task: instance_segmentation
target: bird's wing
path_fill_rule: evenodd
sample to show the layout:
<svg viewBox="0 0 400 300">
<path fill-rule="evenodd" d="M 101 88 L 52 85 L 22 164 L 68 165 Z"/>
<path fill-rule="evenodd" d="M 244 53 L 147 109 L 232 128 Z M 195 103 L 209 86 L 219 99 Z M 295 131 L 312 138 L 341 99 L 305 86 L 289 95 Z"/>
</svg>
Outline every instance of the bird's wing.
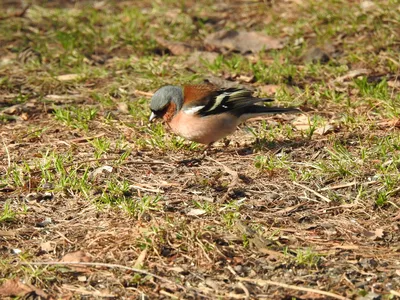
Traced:
<svg viewBox="0 0 400 300">
<path fill-rule="evenodd" d="M 239 109 L 250 106 L 258 102 L 268 102 L 273 101 L 273 99 L 265 98 L 258 98 L 252 97 L 250 90 L 233 88 L 221 89 L 211 84 L 202 84 L 200 85 L 193 85 L 185 86 L 184 93 L 185 100 L 183 109 L 187 113 L 194 114 L 198 114 L 203 116 L 222 113 L 225 112 L 233 112 Z"/>
</svg>

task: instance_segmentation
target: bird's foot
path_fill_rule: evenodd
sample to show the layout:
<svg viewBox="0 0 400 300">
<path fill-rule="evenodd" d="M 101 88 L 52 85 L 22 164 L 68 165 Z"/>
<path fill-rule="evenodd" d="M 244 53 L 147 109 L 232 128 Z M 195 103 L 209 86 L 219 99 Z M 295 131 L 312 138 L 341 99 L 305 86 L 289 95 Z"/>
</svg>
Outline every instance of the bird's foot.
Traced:
<svg viewBox="0 0 400 300">
<path fill-rule="evenodd" d="M 178 164 L 183 165 L 190 167 L 196 166 L 200 165 L 204 158 L 205 157 L 199 157 L 201 158 L 196 158 L 186 159 L 179 161 Z"/>
<path fill-rule="evenodd" d="M 207 145 L 202 152 L 201 156 L 197 158 L 185 159 L 178 162 L 180 164 L 188 166 L 196 166 L 198 165 L 207 157 L 212 145 L 212 143 L 208 145 Z"/>
</svg>

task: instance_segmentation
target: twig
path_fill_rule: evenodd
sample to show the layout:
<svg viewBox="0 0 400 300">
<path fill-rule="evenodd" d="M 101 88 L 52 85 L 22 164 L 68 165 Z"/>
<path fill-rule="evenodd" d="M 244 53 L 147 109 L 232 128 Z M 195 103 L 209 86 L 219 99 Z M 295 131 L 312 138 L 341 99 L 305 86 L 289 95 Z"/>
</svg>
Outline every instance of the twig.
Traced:
<svg viewBox="0 0 400 300">
<path fill-rule="evenodd" d="M 246 296 L 245 300 L 246 299 L 249 299 L 250 298 L 250 294 L 246 286 L 241 282 L 239 282 L 238 285 L 244 292 Z"/>
<path fill-rule="evenodd" d="M 88 163 L 92 162 L 111 161 L 117 161 L 121 159 L 119 158 L 101 158 L 97 159 L 91 159 L 79 162 L 70 163 L 63 166 L 65 168 L 70 167 L 76 165 Z M 131 164 L 140 165 L 170 165 L 169 163 L 161 161 L 154 161 L 150 162 L 142 161 L 127 161 L 122 163 L 122 165 L 127 165 Z M 39 173 L 43 171 L 42 170 L 38 170 L 38 171 L 31 172 L 32 176 Z M 48 168 L 47 171 L 51 171 L 57 169 L 54 167 L 50 168 Z"/>
<path fill-rule="evenodd" d="M 231 188 L 235 186 L 238 182 L 239 179 L 238 172 L 235 171 L 231 169 L 222 163 L 213 159 L 209 157 L 207 157 L 207 159 L 212 161 L 218 164 L 223 167 L 225 172 L 229 173 L 232 177 L 232 180 L 230 184 L 229 183 L 229 188 Z"/>
<path fill-rule="evenodd" d="M 288 289 L 314 293 L 342 300 L 349 300 L 349 298 L 333 293 L 320 290 L 316 289 L 297 286 L 269 280 L 252 279 L 248 278 L 239 277 L 235 278 L 239 281 L 243 282 L 248 282 L 256 284 L 260 286 L 269 285 L 279 286 Z"/>
<path fill-rule="evenodd" d="M 390 290 L 390 294 L 392 294 L 392 295 L 400 297 L 400 292 L 394 290 Z"/>
<path fill-rule="evenodd" d="M 69 140 L 68 140 L 64 142 L 69 143 L 67 142 L 76 143 L 80 143 L 78 142 L 93 140 L 93 139 L 101 137 L 105 135 L 105 133 L 102 133 L 94 136 L 86 137 L 82 137 Z M 65 141 L 63 141 L 58 141 L 58 143 L 63 142 Z"/>
<path fill-rule="evenodd" d="M 222 163 L 215 160 L 209 157 L 207 157 L 207 159 L 216 163 L 223 167 L 225 172 L 230 174 L 232 177 L 231 183 L 228 186 L 228 190 L 227 190 L 222 198 L 217 201 L 222 203 L 224 202 L 228 199 L 229 195 L 233 188 L 234 187 L 238 184 L 239 178 L 238 172 L 235 171 L 231 169 Z"/>
<path fill-rule="evenodd" d="M 3 146 L 4 144 L 5 151 L 7 155 L 8 169 L 10 169 L 11 165 L 11 159 L 9 151 L 7 145 L 5 143 L 3 138 L 2 137 Z"/>
<path fill-rule="evenodd" d="M 305 189 L 314 194 L 323 200 L 327 202 L 331 202 L 332 201 L 328 198 L 317 192 L 318 191 L 313 190 L 310 188 L 299 183 L 295 182 L 292 183 L 295 185 L 301 187 Z"/>
<path fill-rule="evenodd" d="M 8 16 L 0 17 L 0 20 L 4 20 L 15 17 L 19 18 L 23 18 L 25 15 L 28 9 L 30 8 L 31 4 L 29 4 L 23 9 L 22 10 L 22 11 L 14 13 Z"/>
<path fill-rule="evenodd" d="M 329 190 L 339 189 L 352 186 L 355 185 L 357 185 L 357 183 L 358 182 L 354 181 L 353 182 L 342 184 L 331 186 L 319 189 L 318 191 L 322 191 Z"/>
<path fill-rule="evenodd" d="M 76 244 L 70 240 L 66 237 L 64 236 L 66 235 L 64 235 L 60 232 L 59 231 L 55 231 L 58 235 L 71 244 Z"/>
<path fill-rule="evenodd" d="M 179 297 L 174 295 L 175 294 L 168 293 L 168 292 L 164 290 L 160 290 L 160 294 L 163 295 L 167 296 L 169 299 L 179 299 Z"/>
<path fill-rule="evenodd" d="M 67 262 L 55 261 L 57 262 L 51 261 L 53 262 L 21 262 L 22 265 L 29 265 L 27 266 L 36 265 L 73 265 L 84 266 L 101 267 L 112 268 L 110 269 L 116 268 L 120 269 L 127 270 L 144 275 L 153 277 L 167 283 L 175 285 L 181 289 L 185 290 L 187 289 L 183 286 L 177 283 L 165 278 L 144 270 L 125 266 L 116 264 L 105 263 L 91 262 Z"/>
<path fill-rule="evenodd" d="M 152 189 L 146 188 L 136 185 L 130 185 L 129 188 L 134 189 L 146 191 L 156 193 L 164 193 L 164 191 L 157 189 Z"/>
<path fill-rule="evenodd" d="M 152 97 L 154 93 L 146 92 L 138 90 L 135 90 L 134 93 L 140 95 L 150 97 Z"/>
</svg>

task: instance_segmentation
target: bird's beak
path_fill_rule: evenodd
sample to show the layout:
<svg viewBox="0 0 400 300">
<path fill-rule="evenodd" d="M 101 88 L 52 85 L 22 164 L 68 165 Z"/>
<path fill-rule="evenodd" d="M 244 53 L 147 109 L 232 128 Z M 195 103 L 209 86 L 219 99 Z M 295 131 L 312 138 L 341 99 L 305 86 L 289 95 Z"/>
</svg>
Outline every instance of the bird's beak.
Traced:
<svg viewBox="0 0 400 300">
<path fill-rule="evenodd" d="M 149 122 L 152 122 L 156 117 L 157 119 L 157 115 L 153 112 L 152 112 L 149 118 Z"/>
</svg>

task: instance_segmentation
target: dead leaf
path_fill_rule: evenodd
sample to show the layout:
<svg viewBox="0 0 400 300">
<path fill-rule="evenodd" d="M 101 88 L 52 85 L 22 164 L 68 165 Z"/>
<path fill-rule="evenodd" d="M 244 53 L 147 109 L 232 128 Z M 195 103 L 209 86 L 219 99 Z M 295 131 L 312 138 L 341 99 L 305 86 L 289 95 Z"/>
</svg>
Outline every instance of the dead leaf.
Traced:
<svg viewBox="0 0 400 300">
<path fill-rule="evenodd" d="M 113 172 L 113 167 L 106 165 L 107 166 L 102 166 L 89 173 L 88 178 L 89 180 L 93 180 L 97 178 L 99 176 L 104 174 L 106 176 L 108 174 Z"/>
<path fill-rule="evenodd" d="M 172 271 L 178 273 L 183 273 L 185 270 L 182 268 L 178 266 L 176 267 L 172 267 L 167 270 Z"/>
<path fill-rule="evenodd" d="M 145 259 L 147 255 L 147 249 L 144 249 L 140 254 L 137 259 L 133 267 L 135 268 L 139 268 L 143 267 Z"/>
<path fill-rule="evenodd" d="M 221 88 L 226 88 L 224 89 L 233 88 L 242 88 L 247 89 L 251 91 L 254 91 L 254 87 L 250 85 L 244 84 L 240 84 L 236 82 L 223 79 L 219 77 L 213 76 L 209 76 L 204 80 L 205 82 L 206 83 L 210 83 L 215 85 Z"/>
<path fill-rule="evenodd" d="M 382 238 L 384 234 L 384 232 L 382 228 L 379 228 L 374 231 L 375 232 L 367 231 L 368 230 L 363 231 L 363 235 L 372 240 L 374 240 Z"/>
<path fill-rule="evenodd" d="M 365 12 L 369 12 L 375 10 L 376 8 L 376 4 L 374 2 L 370 1 L 362 1 L 360 4 L 360 8 Z"/>
<path fill-rule="evenodd" d="M 198 216 L 202 215 L 206 213 L 206 211 L 202 209 L 192 209 L 186 214 L 189 216 Z"/>
<path fill-rule="evenodd" d="M 24 112 L 24 114 L 23 112 L 20 116 L 22 120 L 27 121 L 29 119 L 29 115 L 28 114 Z"/>
<path fill-rule="evenodd" d="M 323 64 L 328 62 L 330 60 L 330 56 L 322 49 L 318 47 L 312 47 L 314 48 L 310 48 L 303 56 L 302 59 L 304 63 L 306 63 L 311 64 L 311 63 L 315 64 L 319 63 Z"/>
<path fill-rule="evenodd" d="M 258 87 L 259 90 L 263 93 L 267 95 L 275 94 L 280 87 L 281 86 L 273 84 L 270 84 L 266 85 Z"/>
<path fill-rule="evenodd" d="M 383 238 L 384 234 L 384 232 L 382 228 L 379 228 L 375 230 L 375 238 Z"/>
<path fill-rule="evenodd" d="M 18 104 L 14 105 L 2 110 L 2 113 L 9 115 L 19 115 L 21 113 L 22 109 L 22 105 L 21 104 Z"/>
<path fill-rule="evenodd" d="M 400 127 L 400 119 L 388 119 L 390 120 L 385 120 L 381 122 L 378 123 L 378 126 L 384 129 L 389 128 L 389 129 L 391 128 Z"/>
<path fill-rule="evenodd" d="M 77 252 L 72 252 L 65 255 L 64 256 L 61 260 L 61 262 L 90 262 L 92 258 L 82 251 L 75 251 Z"/>
<path fill-rule="evenodd" d="M 333 245 L 332 247 L 336 249 L 351 250 L 358 250 L 359 248 L 359 246 L 357 245 L 347 244 L 344 244 L 340 245 Z"/>
<path fill-rule="evenodd" d="M 319 135 L 323 135 L 333 132 L 334 128 L 334 126 L 329 124 L 326 124 L 322 126 L 317 128 L 314 132 L 315 133 Z"/>
<path fill-rule="evenodd" d="M 311 124 L 310 120 L 308 116 L 303 114 L 303 115 L 298 116 L 293 122 L 292 125 L 298 130 L 306 130 L 310 129 L 311 125 Z"/>
<path fill-rule="evenodd" d="M 274 38 L 259 32 L 250 31 L 252 32 L 228 30 L 223 30 L 218 32 L 210 34 L 205 38 L 204 43 L 212 49 L 217 49 L 222 51 L 226 50 L 233 51 L 238 51 L 242 53 L 246 53 L 250 52 L 255 53 L 259 52 L 262 50 L 278 49 L 282 49 L 285 44 L 283 40 Z"/>
<path fill-rule="evenodd" d="M 0 230 L 0 236 L 8 236 L 13 237 L 17 235 L 17 232 L 12 230 L 6 231 L 4 231 Z"/>
<path fill-rule="evenodd" d="M 117 296 L 113 294 L 108 291 L 107 289 L 103 290 L 94 290 L 86 289 L 85 287 L 75 286 L 67 284 L 63 284 L 61 288 L 64 289 L 71 291 L 72 291 L 76 294 L 79 294 L 88 296 L 92 296 L 96 298 L 113 298 Z"/>
<path fill-rule="evenodd" d="M 266 254 L 272 258 L 277 259 L 282 258 L 286 258 L 287 256 L 279 252 L 266 248 L 258 248 L 260 249 L 256 249 L 261 253 Z"/>
<path fill-rule="evenodd" d="M 72 252 L 65 255 L 61 260 L 61 262 L 74 262 L 78 263 L 81 262 L 90 262 L 92 258 L 82 251 L 75 251 L 77 252 Z M 87 272 L 88 268 L 85 266 L 81 266 L 75 265 L 77 266 L 72 266 L 70 267 L 78 272 Z"/>
<path fill-rule="evenodd" d="M 80 78 L 81 75 L 79 74 L 66 74 L 64 75 L 60 75 L 56 77 L 57 80 L 62 81 L 70 81 L 75 80 L 79 78 Z"/>
<path fill-rule="evenodd" d="M 0 295 L 3 296 L 23 296 L 27 294 L 32 292 L 33 291 L 29 287 L 22 283 L 16 278 L 5 281 L 0 287 Z"/>
<path fill-rule="evenodd" d="M 195 65 L 195 66 L 203 64 L 201 63 L 203 62 L 207 62 L 212 63 L 215 61 L 219 54 L 215 52 L 197 51 L 195 51 L 189 56 L 186 62 L 187 66 L 189 66 L 190 67 Z"/>
<path fill-rule="evenodd" d="M 319 300 L 327 299 L 325 298 L 327 297 L 320 294 L 318 294 L 314 292 L 309 291 L 307 292 L 306 293 L 299 296 L 296 296 L 300 299 Z"/>
<path fill-rule="evenodd" d="M 125 114 L 128 114 L 129 113 L 129 109 L 128 104 L 124 102 L 121 102 L 117 104 L 117 108 L 119 112 L 121 112 Z"/>
<path fill-rule="evenodd" d="M 53 251 L 56 247 L 56 243 L 55 242 L 47 241 L 49 242 L 45 242 L 40 245 L 42 251 L 49 252 Z"/>
<path fill-rule="evenodd" d="M 387 82 L 388 86 L 392 88 L 400 88 L 400 81 L 396 80 L 391 80 Z"/>
<path fill-rule="evenodd" d="M 4 282 L 0 287 L 0 296 L 8 297 L 17 296 L 22 297 L 29 294 L 34 293 L 39 296 L 43 298 L 48 298 L 47 294 L 40 289 L 35 287 L 34 286 L 22 283 L 19 279 L 15 278 L 14 279 L 10 279 Z"/>
<path fill-rule="evenodd" d="M 156 40 L 160 45 L 166 48 L 174 55 L 184 55 L 192 53 L 194 51 L 194 47 L 186 43 L 178 42 L 174 42 L 168 41 L 162 38 L 157 37 Z"/>
<path fill-rule="evenodd" d="M 237 79 L 242 82 L 249 83 L 254 82 L 255 78 L 254 75 L 248 76 L 244 75 L 240 75 Z"/>
</svg>

